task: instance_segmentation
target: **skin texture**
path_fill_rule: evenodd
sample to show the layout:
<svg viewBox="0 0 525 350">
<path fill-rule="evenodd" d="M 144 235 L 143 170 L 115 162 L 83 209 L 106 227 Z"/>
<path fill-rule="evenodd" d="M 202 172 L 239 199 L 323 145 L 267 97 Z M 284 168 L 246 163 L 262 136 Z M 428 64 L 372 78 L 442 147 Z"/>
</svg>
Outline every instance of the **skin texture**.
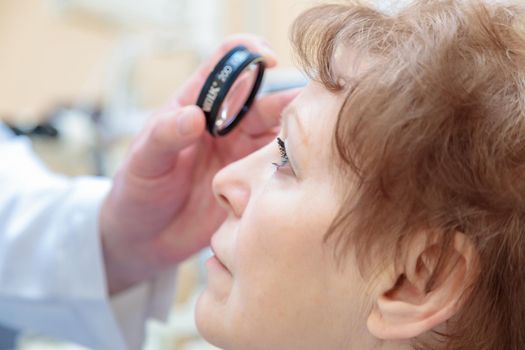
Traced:
<svg viewBox="0 0 525 350">
<path fill-rule="evenodd" d="M 134 142 L 128 156 L 114 180 L 114 184 L 101 209 L 100 225 L 109 292 L 113 294 L 151 277 L 157 273 L 178 263 L 209 244 L 210 237 L 224 219 L 226 214 L 213 199 L 211 181 L 218 170 L 254 151 L 275 137 L 275 128 L 278 124 L 281 110 L 297 95 L 296 91 L 280 93 L 259 98 L 245 118 L 233 132 L 222 138 L 213 138 L 205 130 L 205 116 L 194 104 L 207 76 L 222 56 L 233 47 L 241 44 L 263 55 L 269 69 L 277 64 L 275 55 L 261 38 L 250 35 L 236 35 L 227 39 L 210 59 L 201 66 L 196 72 L 181 88 L 178 94 L 156 116 Z"/>
<path fill-rule="evenodd" d="M 217 257 L 208 261 L 208 286 L 201 296 L 196 313 L 198 327 L 202 335 L 212 343 L 224 349 L 347 349 L 350 342 L 356 350 L 368 348 L 372 339 L 365 335 L 365 284 L 351 258 L 347 260 L 338 269 L 332 253 L 332 242 L 323 243 L 324 235 L 340 205 L 335 173 L 330 161 L 332 145 L 330 141 L 337 113 L 342 102 L 341 97 L 331 93 L 317 83 L 310 83 L 283 113 L 283 127 L 280 136 L 285 141 L 290 163 L 277 169 L 272 163 L 279 163 L 281 156 L 275 140 L 256 152 L 224 169 L 215 176 L 213 187 L 217 200 L 228 212 L 227 220 L 213 236 L 211 245 Z"/>
</svg>

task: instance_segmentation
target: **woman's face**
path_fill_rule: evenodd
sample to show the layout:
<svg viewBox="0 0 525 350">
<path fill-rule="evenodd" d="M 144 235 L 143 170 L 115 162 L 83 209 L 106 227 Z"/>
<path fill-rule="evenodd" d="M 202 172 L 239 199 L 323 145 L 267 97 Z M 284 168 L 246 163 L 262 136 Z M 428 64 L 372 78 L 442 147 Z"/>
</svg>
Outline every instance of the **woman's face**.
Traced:
<svg viewBox="0 0 525 350">
<path fill-rule="evenodd" d="M 202 335 L 214 345 L 228 350 L 361 349 L 365 348 L 366 310 L 365 285 L 350 254 L 339 266 L 334 259 L 332 241 L 323 242 L 324 236 L 340 206 L 341 195 L 336 184 L 338 179 L 333 164 L 332 138 L 337 115 L 344 98 L 330 92 L 318 83 L 310 83 L 283 113 L 281 138 L 284 142 L 289 161 L 278 168 L 272 163 L 283 164 L 279 142 L 273 142 L 245 158 L 225 168 L 215 176 L 213 185 L 217 198 L 229 212 L 228 218 L 212 238 L 211 244 L 216 256 L 207 262 L 208 286 L 199 299 L 196 314 L 198 327 Z"/>
</svg>

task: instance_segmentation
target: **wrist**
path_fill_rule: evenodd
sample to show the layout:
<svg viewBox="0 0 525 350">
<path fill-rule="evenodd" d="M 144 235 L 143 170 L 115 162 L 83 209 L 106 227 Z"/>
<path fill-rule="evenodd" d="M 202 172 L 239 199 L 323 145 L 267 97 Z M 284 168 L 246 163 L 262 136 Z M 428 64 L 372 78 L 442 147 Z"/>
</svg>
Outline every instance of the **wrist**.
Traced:
<svg viewBox="0 0 525 350">
<path fill-rule="evenodd" d="M 140 277 L 138 273 L 130 269 L 129 265 L 127 264 L 118 257 L 118 252 L 110 248 L 106 242 L 106 245 L 103 233 L 101 239 L 103 243 L 102 247 L 106 278 L 107 288 L 109 295 L 113 295 L 131 287 L 145 279 Z"/>
<path fill-rule="evenodd" d="M 126 233 L 119 230 L 118 225 L 113 224 L 112 219 L 115 215 L 108 209 L 107 198 L 103 205 L 100 215 L 100 220 L 99 231 L 108 292 L 111 295 L 118 293 L 152 277 L 152 272 L 148 269 L 145 257 L 141 252 L 145 247 L 145 242 L 137 243 L 132 241 L 130 237 Z"/>
</svg>

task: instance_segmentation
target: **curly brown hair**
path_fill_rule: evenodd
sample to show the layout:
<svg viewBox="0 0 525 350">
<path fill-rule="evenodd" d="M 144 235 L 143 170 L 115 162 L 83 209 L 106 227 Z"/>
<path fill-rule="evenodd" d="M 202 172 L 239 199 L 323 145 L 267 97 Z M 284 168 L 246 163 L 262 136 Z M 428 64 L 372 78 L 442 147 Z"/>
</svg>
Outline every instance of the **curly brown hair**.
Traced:
<svg viewBox="0 0 525 350">
<path fill-rule="evenodd" d="M 335 152 L 345 175 L 358 179 L 358 190 L 347 193 L 344 204 L 327 237 L 337 239 L 339 251 L 344 253 L 350 245 L 357 247 L 364 267 L 380 254 L 394 260 L 403 241 L 424 228 L 439 233 L 441 252 L 440 259 L 427 286 L 431 291 L 436 278 L 440 275 L 450 254 L 453 233 L 459 230 L 474 242 L 479 254 L 480 274 L 470 287 L 459 315 L 440 337 L 439 349 L 525 349 L 525 41 L 524 8 L 515 4 L 464 0 L 418 0 L 396 12 L 387 13 L 357 1 L 318 6 L 303 13 L 296 21 L 292 30 L 292 42 L 304 68 L 311 78 L 324 84 L 329 89 L 347 94 L 339 115 L 334 137 Z M 334 58 L 343 46 L 358 53 L 347 59 L 348 68 L 357 56 L 369 66 L 351 81 L 343 81 L 334 68 Z M 429 349 L 428 345 L 414 344 L 414 348 Z M 344 61 L 344 56 L 338 56 L 338 62 Z"/>
</svg>

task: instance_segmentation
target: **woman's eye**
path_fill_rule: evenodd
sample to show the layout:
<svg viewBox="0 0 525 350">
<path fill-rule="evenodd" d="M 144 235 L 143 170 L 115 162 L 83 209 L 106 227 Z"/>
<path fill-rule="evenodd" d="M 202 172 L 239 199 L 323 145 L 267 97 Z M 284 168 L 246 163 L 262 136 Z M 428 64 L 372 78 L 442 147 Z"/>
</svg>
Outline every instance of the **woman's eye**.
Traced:
<svg viewBox="0 0 525 350">
<path fill-rule="evenodd" d="M 280 138 L 278 136 L 277 140 L 277 144 L 280 155 L 280 160 L 281 161 L 272 163 L 278 169 L 285 167 L 289 165 L 289 159 L 287 153 L 285 142 Z"/>
</svg>

